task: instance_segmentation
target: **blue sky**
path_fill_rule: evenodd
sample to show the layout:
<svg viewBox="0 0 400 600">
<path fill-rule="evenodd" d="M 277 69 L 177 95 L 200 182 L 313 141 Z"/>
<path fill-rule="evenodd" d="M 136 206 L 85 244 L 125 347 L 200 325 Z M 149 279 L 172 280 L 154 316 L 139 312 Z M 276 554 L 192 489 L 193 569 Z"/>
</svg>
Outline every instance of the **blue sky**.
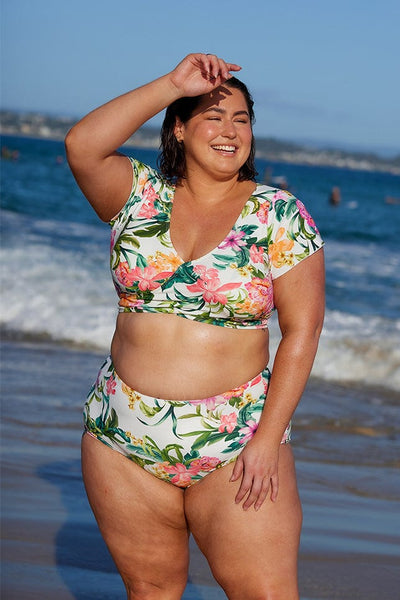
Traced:
<svg viewBox="0 0 400 600">
<path fill-rule="evenodd" d="M 107 100 L 169 71 L 189 52 L 210 52 L 243 66 L 240 76 L 252 91 L 256 104 L 256 135 L 298 141 L 308 141 L 366 150 L 400 152 L 400 55 L 399 44 L 400 2 L 396 0 L 367 1 L 363 0 L 246 0 L 67 0 L 1 0 L 1 108 L 41 111 L 57 115 L 80 116 Z M 162 121 L 159 117 L 152 123 L 157 125 Z"/>
</svg>

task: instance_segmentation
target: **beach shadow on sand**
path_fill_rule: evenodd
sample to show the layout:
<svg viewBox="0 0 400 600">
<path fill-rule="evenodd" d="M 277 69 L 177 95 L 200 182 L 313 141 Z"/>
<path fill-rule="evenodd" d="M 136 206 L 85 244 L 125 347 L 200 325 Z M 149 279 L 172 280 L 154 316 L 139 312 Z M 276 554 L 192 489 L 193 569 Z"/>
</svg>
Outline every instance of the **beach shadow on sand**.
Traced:
<svg viewBox="0 0 400 600">
<path fill-rule="evenodd" d="M 87 500 L 81 475 L 81 466 L 79 460 L 49 462 L 39 466 L 36 473 L 38 477 L 58 489 L 60 501 L 65 511 L 65 515 L 54 537 L 54 562 L 59 576 L 70 595 L 64 595 L 58 591 L 57 596 L 58 600 L 70 599 L 79 600 L 93 600 L 94 593 L 97 600 L 122 600 L 125 596 L 125 589 L 115 565 L 99 531 Z M 213 584 L 206 561 L 191 539 L 191 567 L 195 573 L 194 577 L 189 574 L 188 583 L 182 600 L 223 600 L 227 596 Z"/>
<path fill-rule="evenodd" d="M 120 600 L 125 597 L 124 587 L 111 556 L 101 535 L 87 501 L 81 474 L 80 459 L 70 461 L 57 461 L 44 464 L 37 469 L 37 476 L 59 489 L 61 503 L 65 509 L 65 518 L 55 535 L 54 544 L 54 558 L 57 571 L 74 599 L 79 600 L 90 600 L 95 592 L 97 599 Z"/>
</svg>

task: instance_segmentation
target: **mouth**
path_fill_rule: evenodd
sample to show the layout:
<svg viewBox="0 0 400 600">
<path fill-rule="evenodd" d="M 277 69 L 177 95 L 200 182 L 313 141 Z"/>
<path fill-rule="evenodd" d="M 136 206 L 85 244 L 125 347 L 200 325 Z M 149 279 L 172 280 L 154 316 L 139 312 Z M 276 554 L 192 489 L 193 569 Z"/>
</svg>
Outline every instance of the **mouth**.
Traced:
<svg viewBox="0 0 400 600">
<path fill-rule="evenodd" d="M 218 152 L 233 155 L 237 151 L 237 147 L 233 145 L 212 145 L 212 149 Z"/>
</svg>

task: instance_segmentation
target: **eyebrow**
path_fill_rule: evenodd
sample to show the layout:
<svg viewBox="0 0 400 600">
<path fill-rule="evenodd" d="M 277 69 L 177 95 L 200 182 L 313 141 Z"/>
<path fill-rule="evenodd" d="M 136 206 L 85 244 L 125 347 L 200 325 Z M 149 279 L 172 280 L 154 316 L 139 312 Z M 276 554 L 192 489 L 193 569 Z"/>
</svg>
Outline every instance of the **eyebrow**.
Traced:
<svg viewBox="0 0 400 600">
<path fill-rule="evenodd" d="M 203 112 L 205 113 L 213 111 L 221 114 L 227 113 L 226 112 L 226 110 L 218 107 L 210 107 Z M 239 111 L 234 112 L 234 116 L 243 115 L 247 115 L 245 116 L 249 117 L 249 114 L 247 110 L 243 110 Z"/>
</svg>

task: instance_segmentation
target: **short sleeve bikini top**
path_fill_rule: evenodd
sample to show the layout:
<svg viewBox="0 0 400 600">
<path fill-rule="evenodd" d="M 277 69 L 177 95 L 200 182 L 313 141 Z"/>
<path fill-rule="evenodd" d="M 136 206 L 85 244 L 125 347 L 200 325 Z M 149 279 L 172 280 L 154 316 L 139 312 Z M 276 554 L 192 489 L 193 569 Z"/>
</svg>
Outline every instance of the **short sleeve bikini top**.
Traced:
<svg viewBox="0 0 400 600">
<path fill-rule="evenodd" d="M 227 236 L 217 247 L 198 259 L 185 262 L 176 251 L 170 238 L 170 223 L 175 187 L 164 180 L 156 170 L 131 158 L 133 170 L 133 184 L 131 193 L 125 205 L 111 223 L 111 268 L 113 281 L 119 297 L 119 311 L 141 313 L 170 313 L 195 321 L 233 328 L 265 328 L 274 309 L 273 280 L 319 249 L 323 243 L 315 224 L 303 204 L 290 193 L 264 185 L 258 185 L 246 203 L 234 226 Z"/>
</svg>

